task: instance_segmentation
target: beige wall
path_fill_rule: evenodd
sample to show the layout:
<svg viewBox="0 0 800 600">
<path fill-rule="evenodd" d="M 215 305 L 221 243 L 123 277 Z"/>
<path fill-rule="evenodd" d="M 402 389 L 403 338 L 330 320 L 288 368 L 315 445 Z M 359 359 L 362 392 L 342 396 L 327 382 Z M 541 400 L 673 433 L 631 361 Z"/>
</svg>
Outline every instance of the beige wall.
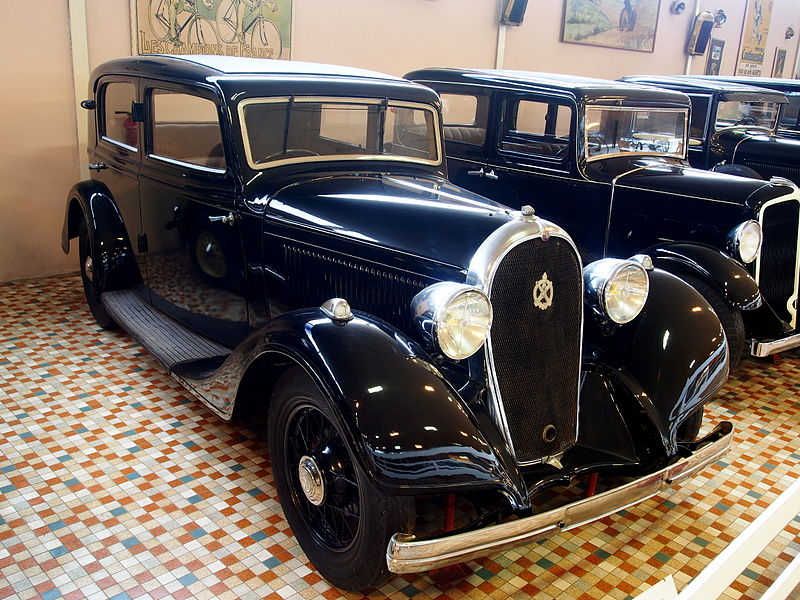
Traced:
<svg viewBox="0 0 800 600">
<path fill-rule="evenodd" d="M 6 88 L 0 108 L 0 281 L 77 270 L 77 257 L 60 253 L 60 233 L 67 190 L 79 177 L 77 126 L 73 81 L 68 0 L 48 0 L 44 2 L 11 2 L 5 10 L 0 45 Z M 399 75 L 423 66 L 457 66 L 494 67 L 497 56 L 498 17 L 502 0 L 295 0 L 294 59 L 360 66 Z M 668 11 L 672 0 L 662 0 L 654 53 L 644 53 L 560 43 L 563 0 L 531 0 L 523 26 L 506 29 L 504 68 L 551 71 L 614 78 L 629 73 L 682 73 L 686 65 L 685 48 L 695 0 L 686 0 L 690 11 L 677 17 Z M 76 46 L 88 43 L 88 63 L 78 70 L 79 74 L 106 60 L 130 53 L 130 0 L 72 0 L 74 6 L 86 5 L 87 40 L 76 40 Z M 787 42 L 783 34 L 790 23 L 800 32 L 800 4 L 795 0 L 775 0 L 764 71 L 770 74 L 776 47 L 787 48 L 787 74 L 793 72 L 800 35 Z M 696 0 L 701 10 L 723 8 L 730 18 L 724 27 L 714 30 L 714 36 L 727 40 L 722 72 L 730 75 L 734 71 L 746 4 L 744 0 Z M 691 72 L 704 72 L 705 56 L 692 59 Z M 79 97 L 84 97 L 88 83 L 79 75 Z"/>
</svg>

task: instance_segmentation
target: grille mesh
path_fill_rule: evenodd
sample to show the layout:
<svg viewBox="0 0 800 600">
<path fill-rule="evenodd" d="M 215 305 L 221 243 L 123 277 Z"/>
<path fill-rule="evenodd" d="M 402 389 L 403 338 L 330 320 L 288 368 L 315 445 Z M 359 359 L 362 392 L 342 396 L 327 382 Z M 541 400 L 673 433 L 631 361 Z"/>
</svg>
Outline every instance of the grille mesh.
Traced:
<svg viewBox="0 0 800 600">
<path fill-rule="evenodd" d="M 491 346 L 496 380 L 518 462 L 524 463 L 561 453 L 575 443 L 576 431 L 582 312 L 582 274 L 579 259 L 570 244 L 563 239 L 552 237 L 547 241 L 533 239 L 519 244 L 505 256 L 494 277 L 490 294 L 494 312 L 494 319 L 491 331 Z M 542 279 L 545 271 L 553 287 L 552 305 L 545 310 L 535 307 L 533 293 L 536 282 Z M 549 443 L 543 440 L 544 429 L 549 425 L 555 426 L 555 439 Z"/>
<path fill-rule="evenodd" d="M 797 256 L 797 239 L 798 219 L 800 219 L 800 204 L 796 201 L 784 201 L 769 206 L 763 210 L 762 220 L 763 234 L 763 243 L 760 255 L 760 264 L 759 285 L 761 293 L 780 318 L 790 323 L 792 317 L 786 306 L 787 300 L 795 294 L 795 275 Z"/>
<path fill-rule="evenodd" d="M 738 162 L 755 170 L 762 176 L 767 179 L 774 176 L 784 177 L 800 185 L 800 168 L 794 166 L 782 165 L 778 165 L 771 162 L 766 162 L 748 159 L 745 159 Z"/>
</svg>

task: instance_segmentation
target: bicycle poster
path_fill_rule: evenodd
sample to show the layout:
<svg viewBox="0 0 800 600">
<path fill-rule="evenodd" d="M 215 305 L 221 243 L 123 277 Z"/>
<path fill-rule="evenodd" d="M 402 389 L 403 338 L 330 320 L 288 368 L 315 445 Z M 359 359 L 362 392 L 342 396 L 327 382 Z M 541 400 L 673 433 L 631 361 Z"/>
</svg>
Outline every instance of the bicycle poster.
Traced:
<svg viewBox="0 0 800 600">
<path fill-rule="evenodd" d="M 574 43 L 645 52 L 653 52 L 657 28 L 660 0 L 565 0 L 561 37 L 562 42 Z"/>
<path fill-rule="evenodd" d="M 139 54 L 204 54 L 276 59 L 289 59 L 291 46 L 292 0 L 131 0 L 135 5 L 136 22 L 135 27 L 136 46 Z"/>
</svg>

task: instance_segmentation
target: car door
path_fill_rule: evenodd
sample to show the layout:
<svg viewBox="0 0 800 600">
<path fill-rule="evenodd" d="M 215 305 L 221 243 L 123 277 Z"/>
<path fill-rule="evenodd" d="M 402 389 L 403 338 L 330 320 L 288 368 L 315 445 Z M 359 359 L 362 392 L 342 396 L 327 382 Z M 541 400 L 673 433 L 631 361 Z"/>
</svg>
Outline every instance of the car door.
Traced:
<svg viewBox="0 0 800 600">
<path fill-rule="evenodd" d="M 245 297 L 245 273 L 240 230 L 240 221 L 235 202 L 237 188 L 235 174 L 226 162 L 221 123 L 223 118 L 216 95 L 211 90 L 145 80 L 144 85 L 146 151 L 140 173 L 140 197 L 143 231 L 146 242 L 147 283 L 154 305 L 185 325 L 228 346 L 235 346 L 248 332 L 247 304 Z"/>
<path fill-rule="evenodd" d="M 138 176 L 141 158 L 141 125 L 134 117 L 141 119 L 142 106 L 138 98 L 139 78 L 108 76 L 98 81 L 96 92 L 96 139 L 91 156 L 89 168 L 92 172 L 92 179 L 107 186 L 123 220 L 141 275 L 145 276 L 144 257 L 140 250 L 139 239 L 141 232 L 138 187 Z M 138 290 L 146 295 L 143 287 Z"/>
</svg>

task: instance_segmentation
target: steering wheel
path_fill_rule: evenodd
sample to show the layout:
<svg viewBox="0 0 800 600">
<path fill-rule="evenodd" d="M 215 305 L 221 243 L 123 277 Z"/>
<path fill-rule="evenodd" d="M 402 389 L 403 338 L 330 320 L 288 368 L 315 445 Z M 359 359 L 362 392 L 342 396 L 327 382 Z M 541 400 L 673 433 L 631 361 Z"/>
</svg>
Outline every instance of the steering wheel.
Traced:
<svg viewBox="0 0 800 600">
<path fill-rule="evenodd" d="M 320 156 L 319 153 L 306 149 L 301 149 L 288 149 L 285 151 L 281 151 L 273 153 L 267 156 L 260 161 L 262 163 L 268 162 L 278 157 L 285 159 L 301 157 L 316 156 Z"/>
</svg>

